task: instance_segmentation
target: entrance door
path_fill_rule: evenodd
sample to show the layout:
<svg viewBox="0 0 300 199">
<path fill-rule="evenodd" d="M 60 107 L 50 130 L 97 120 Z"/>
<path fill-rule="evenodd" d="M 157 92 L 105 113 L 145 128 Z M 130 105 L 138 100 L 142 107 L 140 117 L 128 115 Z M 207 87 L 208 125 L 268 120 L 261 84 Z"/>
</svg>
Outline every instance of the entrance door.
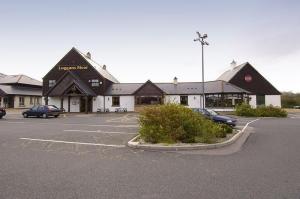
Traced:
<svg viewBox="0 0 300 199">
<path fill-rule="evenodd" d="M 80 112 L 92 112 L 92 97 L 88 97 L 84 96 L 80 98 Z M 86 108 L 86 102 L 87 104 L 87 111 Z"/>
</svg>

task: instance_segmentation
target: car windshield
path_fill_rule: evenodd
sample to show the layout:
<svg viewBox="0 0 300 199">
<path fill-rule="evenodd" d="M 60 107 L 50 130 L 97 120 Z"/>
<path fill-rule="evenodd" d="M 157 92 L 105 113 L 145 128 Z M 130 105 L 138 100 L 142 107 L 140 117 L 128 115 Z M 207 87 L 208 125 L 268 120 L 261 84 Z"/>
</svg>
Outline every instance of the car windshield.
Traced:
<svg viewBox="0 0 300 199">
<path fill-rule="evenodd" d="M 219 114 L 212 110 L 206 110 L 208 111 L 210 115 L 215 116 Z"/>
<path fill-rule="evenodd" d="M 58 108 L 56 106 L 50 105 L 48 106 L 47 106 L 49 110 L 57 110 Z"/>
</svg>

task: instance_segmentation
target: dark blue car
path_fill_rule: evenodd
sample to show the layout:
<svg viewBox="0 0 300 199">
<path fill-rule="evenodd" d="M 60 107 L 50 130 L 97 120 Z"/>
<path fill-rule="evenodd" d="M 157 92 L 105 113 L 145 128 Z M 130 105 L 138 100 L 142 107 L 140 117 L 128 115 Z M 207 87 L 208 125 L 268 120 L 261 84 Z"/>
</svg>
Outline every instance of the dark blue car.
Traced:
<svg viewBox="0 0 300 199">
<path fill-rule="evenodd" d="M 24 118 L 33 117 L 39 117 L 48 118 L 49 116 L 58 117 L 60 114 L 61 112 L 62 111 L 55 106 L 53 105 L 37 105 L 28 110 L 24 111 L 22 114 Z"/>
<path fill-rule="evenodd" d="M 4 115 L 5 117 L 6 113 L 5 109 L 0 107 L 0 120 Z"/>
<path fill-rule="evenodd" d="M 228 116 L 222 116 L 215 112 L 215 111 L 207 109 L 193 109 L 193 111 L 201 113 L 203 115 L 208 118 L 217 123 L 223 123 L 233 127 L 237 125 L 236 124 L 237 120 Z"/>
</svg>

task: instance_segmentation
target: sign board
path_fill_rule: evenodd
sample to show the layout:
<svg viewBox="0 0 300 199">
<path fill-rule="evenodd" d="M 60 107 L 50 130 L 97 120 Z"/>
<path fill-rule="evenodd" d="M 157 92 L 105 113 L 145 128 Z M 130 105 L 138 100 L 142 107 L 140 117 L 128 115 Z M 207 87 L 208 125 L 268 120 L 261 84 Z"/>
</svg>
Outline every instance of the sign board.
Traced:
<svg viewBox="0 0 300 199">
<path fill-rule="evenodd" d="M 87 70 L 88 68 L 88 66 L 82 66 L 79 65 L 75 66 L 58 66 L 58 70 L 62 70 L 66 71 L 73 70 Z"/>
</svg>

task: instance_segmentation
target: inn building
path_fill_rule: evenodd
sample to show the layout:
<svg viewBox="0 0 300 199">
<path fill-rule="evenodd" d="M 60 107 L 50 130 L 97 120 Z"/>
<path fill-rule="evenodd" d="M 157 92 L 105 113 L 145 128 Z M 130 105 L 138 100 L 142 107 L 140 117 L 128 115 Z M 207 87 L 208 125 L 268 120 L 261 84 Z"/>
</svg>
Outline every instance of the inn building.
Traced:
<svg viewBox="0 0 300 199">
<path fill-rule="evenodd" d="M 123 111 L 138 111 L 147 105 L 169 103 L 176 103 L 184 105 L 191 108 L 200 108 L 202 103 L 202 82 L 180 82 L 176 77 L 169 83 L 156 83 L 149 80 L 143 83 L 120 83 L 113 75 L 109 73 L 105 65 L 101 65 L 93 60 L 90 53 L 85 54 L 81 52 L 76 48 L 72 48 L 43 78 L 43 95 L 46 104 L 53 105 L 63 109 L 67 112 L 91 112 L 104 111 L 108 112 Z M 206 107 L 221 110 L 231 110 L 237 104 L 243 102 L 252 102 L 250 96 L 254 94 L 250 91 L 226 80 L 218 79 L 219 80 L 205 82 L 205 101 Z"/>
</svg>

